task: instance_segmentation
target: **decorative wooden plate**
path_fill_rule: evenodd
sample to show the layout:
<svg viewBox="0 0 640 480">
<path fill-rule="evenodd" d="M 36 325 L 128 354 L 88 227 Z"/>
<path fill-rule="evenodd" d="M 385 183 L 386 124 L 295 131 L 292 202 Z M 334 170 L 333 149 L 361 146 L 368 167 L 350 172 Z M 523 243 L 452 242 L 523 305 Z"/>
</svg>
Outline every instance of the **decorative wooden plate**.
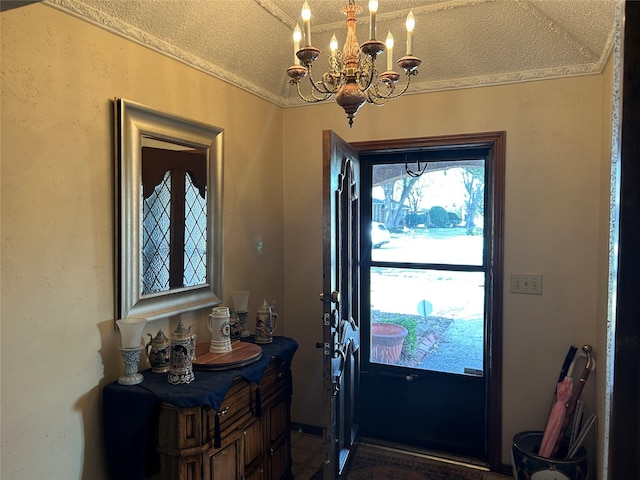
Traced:
<svg viewBox="0 0 640 480">
<path fill-rule="evenodd" d="M 247 365 L 256 361 L 262 357 L 262 348 L 258 345 L 251 343 L 239 341 L 234 341 L 232 344 L 232 351 L 224 353 L 213 353 L 209 352 L 210 342 L 197 343 L 196 348 L 196 359 L 192 362 L 194 370 L 208 370 L 210 371 L 232 369 Z"/>
</svg>

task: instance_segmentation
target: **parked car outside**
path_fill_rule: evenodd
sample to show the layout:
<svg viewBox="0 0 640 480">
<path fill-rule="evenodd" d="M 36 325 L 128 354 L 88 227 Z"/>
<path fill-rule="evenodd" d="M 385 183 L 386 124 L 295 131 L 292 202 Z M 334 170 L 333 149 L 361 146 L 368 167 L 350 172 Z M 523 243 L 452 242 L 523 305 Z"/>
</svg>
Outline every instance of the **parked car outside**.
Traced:
<svg viewBox="0 0 640 480">
<path fill-rule="evenodd" d="M 389 242 L 391 238 L 391 234 L 387 228 L 383 223 L 376 222 L 372 222 L 371 227 L 371 240 L 373 248 L 379 248 L 383 245 Z"/>
</svg>

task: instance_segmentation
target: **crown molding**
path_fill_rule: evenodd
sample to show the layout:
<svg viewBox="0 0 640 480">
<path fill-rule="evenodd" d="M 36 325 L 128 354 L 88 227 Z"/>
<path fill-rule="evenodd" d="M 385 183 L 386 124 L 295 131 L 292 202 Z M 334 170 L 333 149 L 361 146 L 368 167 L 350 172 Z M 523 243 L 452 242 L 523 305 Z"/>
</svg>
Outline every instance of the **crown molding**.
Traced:
<svg viewBox="0 0 640 480">
<path fill-rule="evenodd" d="M 302 106 L 298 97 L 278 95 L 223 68 L 194 55 L 150 34 L 95 9 L 77 0 L 43 0 L 43 4 L 55 8 L 182 63 L 214 77 L 281 107 Z M 607 45 L 600 58 L 564 31 L 565 40 L 581 51 L 586 61 L 582 64 L 474 77 L 445 79 L 434 81 L 414 82 L 408 94 L 432 93 L 438 91 L 473 88 L 585 75 L 601 73 L 605 68 L 607 60 L 613 49 L 615 34 L 613 30 L 607 41 Z M 294 21 L 268 0 L 255 0 L 259 5 L 287 25 Z M 546 24 L 550 30 L 562 33 L 562 29 L 558 27 L 547 17 L 526 1 L 517 0 L 522 6 Z M 461 0 L 453 4 L 428 6 L 423 8 L 433 11 L 444 8 L 449 9 L 490 2 L 494 0 Z"/>
</svg>

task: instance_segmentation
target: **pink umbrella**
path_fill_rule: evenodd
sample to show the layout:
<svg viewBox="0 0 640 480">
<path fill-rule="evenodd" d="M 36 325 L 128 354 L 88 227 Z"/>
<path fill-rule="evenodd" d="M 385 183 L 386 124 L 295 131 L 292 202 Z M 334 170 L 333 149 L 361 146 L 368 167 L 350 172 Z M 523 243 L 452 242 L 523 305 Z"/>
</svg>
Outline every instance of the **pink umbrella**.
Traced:
<svg viewBox="0 0 640 480">
<path fill-rule="evenodd" d="M 539 456 L 550 458 L 553 450 L 560 436 L 564 431 L 563 426 L 567 412 L 567 406 L 572 396 L 573 388 L 573 382 L 571 378 L 567 376 L 558 384 L 557 388 L 556 401 L 551 410 L 545 429 L 539 452 Z"/>
<path fill-rule="evenodd" d="M 574 415 L 576 405 L 588 378 L 590 372 L 594 367 L 594 360 L 591 354 L 592 348 L 590 345 L 583 345 L 582 350 L 586 356 L 586 363 L 576 388 L 566 405 L 566 411 L 564 421 L 561 430 L 561 432 L 557 439 L 556 444 L 551 454 L 554 457 L 559 448 L 561 439 L 568 427 Z M 570 369 L 571 373 L 573 369 L 573 365 Z"/>
</svg>

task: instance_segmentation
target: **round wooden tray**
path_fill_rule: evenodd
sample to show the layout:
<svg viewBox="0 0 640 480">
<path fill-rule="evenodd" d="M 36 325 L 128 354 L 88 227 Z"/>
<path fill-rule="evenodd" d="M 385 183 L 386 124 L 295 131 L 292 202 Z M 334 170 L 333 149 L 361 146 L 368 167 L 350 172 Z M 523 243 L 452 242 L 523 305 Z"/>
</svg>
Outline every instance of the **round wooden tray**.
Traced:
<svg viewBox="0 0 640 480">
<path fill-rule="evenodd" d="M 213 353 L 209 352 L 210 342 L 197 343 L 196 348 L 196 358 L 192 363 L 194 370 L 208 370 L 210 371 L 231 369 L 247 365 L 258 360 L 262 357 L 262 348 L 258 345 L 251 343 L 239 341 L 234 341 L 232 344 L 232 351 L 224 353 Z"/>
</svg>

